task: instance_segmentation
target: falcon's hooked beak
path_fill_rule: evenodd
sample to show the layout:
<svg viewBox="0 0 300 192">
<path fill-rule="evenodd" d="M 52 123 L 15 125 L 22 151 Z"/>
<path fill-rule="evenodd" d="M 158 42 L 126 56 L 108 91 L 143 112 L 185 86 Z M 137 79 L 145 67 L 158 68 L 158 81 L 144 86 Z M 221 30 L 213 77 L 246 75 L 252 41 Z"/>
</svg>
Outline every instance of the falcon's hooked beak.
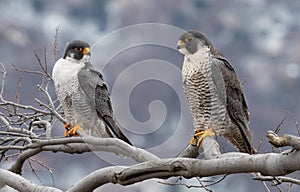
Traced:
<svg viewBox="0 0 300 192">
<path fill-rule="evenodd" d="M 180 49 L 181 49 L 185 47 L 185 42 L 183 40 L 179 40 L 176 47 L 178 51 Z"/>
<path fill-rule="evenodd" d="M 82 52 L 83 54 L 84 55 L 85 55 L 89 52 L 90 48 L 89 47 L 85 47 L 87 48 L 84 48 Z"/>
<path fill-rule="evenodd" d="M 82 51 L 83 57 L 82 56 L 82 61 L 85 63 L 90 63 L 91 54 L 89 50 L 91 49 L 89 47 L 85 47 Z"/>
</svg>

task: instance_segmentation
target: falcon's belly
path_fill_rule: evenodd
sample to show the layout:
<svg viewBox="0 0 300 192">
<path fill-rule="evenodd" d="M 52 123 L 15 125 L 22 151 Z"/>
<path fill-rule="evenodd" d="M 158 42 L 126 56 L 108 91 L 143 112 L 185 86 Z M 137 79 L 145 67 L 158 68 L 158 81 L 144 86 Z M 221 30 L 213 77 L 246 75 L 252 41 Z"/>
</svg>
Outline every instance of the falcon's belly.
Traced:
<svg viewBox="0 0 300 192">
<path fill-rule="evenodd" d="M 224 135 L 225 127 L 229 123 L 225 121 L 229 119 L 226 110 L 226 108 L 218 95 L 217 91 L 212 78 L 211 62 L 209 58 L 209 53 L 204 52 L 199 54 L 195 57 L 185 57 L 185 59 L 182 70 L 183 82 L 184 91 L 186 96 L 193 119 L 195 129 L 204 130 L 211 128 L 215 131 L 217 135 Z"/>
</svg>

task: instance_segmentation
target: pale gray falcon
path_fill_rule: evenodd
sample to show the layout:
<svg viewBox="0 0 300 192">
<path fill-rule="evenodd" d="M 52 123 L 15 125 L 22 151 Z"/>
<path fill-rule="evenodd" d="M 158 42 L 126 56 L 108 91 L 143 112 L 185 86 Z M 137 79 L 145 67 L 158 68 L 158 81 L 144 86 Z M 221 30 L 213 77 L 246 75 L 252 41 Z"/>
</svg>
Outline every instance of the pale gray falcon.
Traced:
<svg viewBox="0 0 300 192">
<path fill-rule="evenodd" d="M 226 58 L 217 50 L 203 33 L 196 31 L 187 31 L 181 35 L 177 44 L 177 49 L 185 55 L 182 70 L 182 75 L 184 91 L 186 96 L 193 119 L 195 134 L 189 144 L 194 144 L 196 139 L 198 139 L 197 146 L 200 147 L 202 139 L 206 136 L 212 136 L 215 134 L 223 137 L 231 142 L 239 151 L 251 154 L 256 153 L 252 143 L 251 137 L 248 126 L 249 124 L 249 114 L 247 104 L 243 92 L 243 88 L 232 66 Z"/>
<path fill-rule="evenodd" d="M 113 113 L 110 96 L 107 84 L 104 82 L 102 74 L 94 69 L 90 61 L 91 54 L 89 50 L 90 48 L 89 44 L 83 41 L 75 40 L 67 45 L 63 58 L 60 59 L 55 63 L 52 74 L 57 95 L 63 107 L 67 122 L 65 126 L 66 129 L 65 136 L 78 135 L 77 130 L 80 129 L 89 134 L 95 133 L 100 137 L 116 137 L 130 144 L 131 144 L 127 137 L 123 134 L 114 118 Z"/>
</svg>

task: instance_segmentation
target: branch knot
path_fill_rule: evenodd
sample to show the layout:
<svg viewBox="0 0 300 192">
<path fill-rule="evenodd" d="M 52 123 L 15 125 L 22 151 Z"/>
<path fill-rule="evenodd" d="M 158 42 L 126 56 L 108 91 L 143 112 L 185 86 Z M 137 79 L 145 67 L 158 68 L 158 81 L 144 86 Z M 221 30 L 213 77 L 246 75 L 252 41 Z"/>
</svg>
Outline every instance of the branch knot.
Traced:
<svg viewBox="0 0 300 192">
<path fill-rule="evenodd" d="M 182 162 L 178 161 L 173 161 L 175 162 L 171 163 L 170 167 L 170 171 L 175 172 L 181 171 L 185 171 L 188 169 L 186 167 Z"/>
</svg>

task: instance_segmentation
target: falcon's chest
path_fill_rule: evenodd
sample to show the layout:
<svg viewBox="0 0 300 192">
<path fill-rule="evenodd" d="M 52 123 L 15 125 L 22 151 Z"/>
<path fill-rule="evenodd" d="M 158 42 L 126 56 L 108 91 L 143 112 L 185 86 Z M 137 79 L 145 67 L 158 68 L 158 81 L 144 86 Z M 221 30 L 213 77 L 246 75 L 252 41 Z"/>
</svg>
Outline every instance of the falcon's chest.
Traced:
<svg viewBox="0 0 300 192">
<path fill-rule="evenodd" d="M 55 64 L 52 75 L 55 85 L 56 90 L 58 93 L 58 95 L 63 97 L 77 91 L 79 82 L 78 81 L 78 72 L 84 67 L 84 63 L 78 63 L 70 61 L 63 59 L 59 59 Z"/>
<path fill-rule="evenodd" d="M 205 50 L 200 50 L 192 55 L 187 55 L 185 56 L 182 68 L 182 72 L 183 82 L 186 83 L 186 81 L 192 80 L 194 79 L 198 79 L 202 77 L 207 79 L 211 74 L 211 61 L 210 56 L 209 49 L 203 49 Z"/>
</svg>

